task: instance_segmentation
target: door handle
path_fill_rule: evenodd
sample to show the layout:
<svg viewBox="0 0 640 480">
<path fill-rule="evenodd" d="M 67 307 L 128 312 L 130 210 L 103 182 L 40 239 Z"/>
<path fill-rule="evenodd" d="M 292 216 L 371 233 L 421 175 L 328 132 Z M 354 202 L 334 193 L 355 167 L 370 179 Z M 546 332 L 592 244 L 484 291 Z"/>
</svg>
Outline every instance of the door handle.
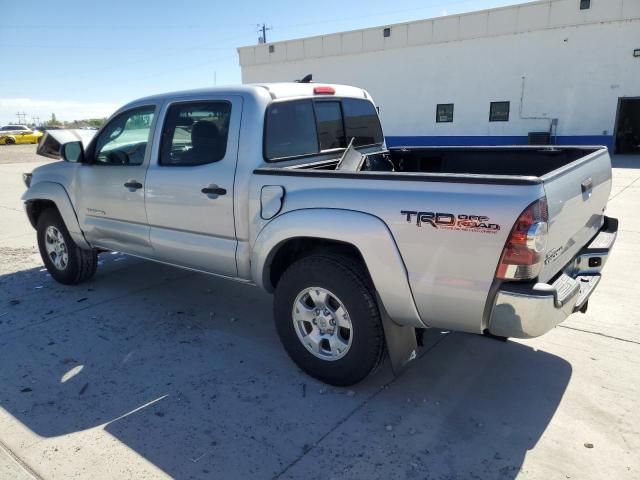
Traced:
<svg viewBox="0 0 640 480">
<path fill-rule="evenodd" d="M 219 187 L 215 185 L 211 185 L 207 187 L 206 187 L 201 190 L 202 193 L 208 195 L 214 195 L 218 196 L 220 195 L 224 195 L 227 193 L 226 189 Z"/>
<path fill-rule="evenodd" d="M 592 178 L 589 178 L 587 179 L 581 183 L 581 189 L 582 193 L 586 193 L 591 190 L 592 190 L 593 186 L 593 182 Z"/>
<path fill-rule="evenodd" d="M 142 184 L 134 180 L 130 180 L 124 184 L 124 187 L 134 190 L 136 190 L 142 188 L 143 186 Z"/>
</svg>

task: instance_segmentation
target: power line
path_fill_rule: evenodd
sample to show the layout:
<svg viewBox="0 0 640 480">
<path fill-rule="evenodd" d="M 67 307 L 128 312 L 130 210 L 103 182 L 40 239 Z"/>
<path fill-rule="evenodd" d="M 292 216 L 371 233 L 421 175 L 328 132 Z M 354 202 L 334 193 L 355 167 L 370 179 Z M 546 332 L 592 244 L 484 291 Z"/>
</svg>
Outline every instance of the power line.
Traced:
<svg viewBox="0 0 640 480">
<path fill-rule="evenodd" d="M 69 49 L 78 50 L 111 50 L 122 51 L 122 47 L 118 46 L 111 47 L 109 46 L 98 46 L 72 45 L 30 44 L 26 45 L 22 44 L 3 44 L 2 48 L 41 49 L 65 50 Z M 149 47 L 127 47 L 127 50 L 132 51 L 132 50 L 144 52 L 152 50 L 167 51 L 175 51 L 184 55 L 185 47 L 179 47 L 147 46 Z M 224 50 L 237 47 L 234 45 L 222 45 L 224 46 L 208 47 L 189 47 L 189 50 Z M 242 37 L 242 41 L 247 37 Z"/>
<path fill-rule="evenodd" d="M 52 25 L 50 24 L 0 24 L 0 28 L 17 30 L 24 29 L 55 29 L 70 30 L 87 29 L 92 31 L 99 30 L 125 30 L 129 31 L 152 30 L 192 30 L 196 29 L 211 30 L 211 24 L 204 25 L 192 24 L 180 25 L 176 24 L 132 25 L 122 24 L 116 25 L 94 24 L 89 23 L 79 24 Z M 224 26 L 216 27 L 216 31 L 227 31 L 240 28 L 246 28 L 254 25 L 249 23 L 245 24 L 225 24 Z"/>
<path fill-rule="evenodd" d="M 448 8 L 452 6 L 459 6 L 469 4 L 475 5 L 477 0 L 447 0 L 449 1 L 433 4 L 427 4 L 423 6 L 414 8 L 380 11 L 366 14 L 358 15 L 357 19 L 369 18 L 392 15 L 393 14 L 403 14 L 436 9 L 441 8 Z M 338 24 L 348 22 L 353 23 L 354 19 L 350 18 L 337 19 L 333 18 L 331 19 L 294 24 L 277 25 L 278 30 L 288 30 L 302 27 L 327 24 Z M 517 0 L 509 2 L 517 4 L 526 3 L 527 0 Z M 492 8 L 498 8 L 507 2 L 505 1 Z M 458 15 L 461 13 L 452 12 L 445 15 Z M 394 21 L 390 23 L 406 23 L 402 21 Z"/>
</svg>

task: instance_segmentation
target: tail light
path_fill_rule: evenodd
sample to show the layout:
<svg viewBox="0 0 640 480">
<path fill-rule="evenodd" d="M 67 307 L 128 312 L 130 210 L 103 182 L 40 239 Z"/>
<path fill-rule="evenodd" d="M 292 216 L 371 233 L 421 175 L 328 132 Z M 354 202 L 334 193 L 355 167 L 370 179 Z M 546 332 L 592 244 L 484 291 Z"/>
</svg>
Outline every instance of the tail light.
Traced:
<svg viewBox="0 0 640 480">
<path fill-rule="evenodd" d="M 544 253 L 547 247 L 548 227 L 548 210 L 546 198 L 541 198 L 526 208 L 517 220 L 511 231 L 502 253 L 501 259 L 496 272 L 496 277 L 503 280 L 532 280 L 538 276 L 542 268 L 544 260 Z"/>
</svg>

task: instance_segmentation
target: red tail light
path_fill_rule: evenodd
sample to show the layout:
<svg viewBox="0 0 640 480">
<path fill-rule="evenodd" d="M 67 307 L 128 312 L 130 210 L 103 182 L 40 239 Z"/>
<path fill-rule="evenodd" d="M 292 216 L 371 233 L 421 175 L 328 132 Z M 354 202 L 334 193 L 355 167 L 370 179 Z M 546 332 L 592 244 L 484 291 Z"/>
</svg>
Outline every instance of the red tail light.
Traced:
<svg viewBox="0 0 640 480">
<path fill-rule="evenodd" d="M 315 87 L 314 88 L 314 94 L 328 94 L 332 95 L 335 94 L 335 90 L 333 87 L 327 86 L 317 86 Z"/>
<path fill-rule="evenodd" d="M 546 198 L 541 198 L 525 209 L 516 222 L 505 245 L 496 273 L 496 277 L 503 280 L 530 280 L 536 278 L 542 269 L 547 242 L 548 230 L 548 210 Z"/>
</svg>

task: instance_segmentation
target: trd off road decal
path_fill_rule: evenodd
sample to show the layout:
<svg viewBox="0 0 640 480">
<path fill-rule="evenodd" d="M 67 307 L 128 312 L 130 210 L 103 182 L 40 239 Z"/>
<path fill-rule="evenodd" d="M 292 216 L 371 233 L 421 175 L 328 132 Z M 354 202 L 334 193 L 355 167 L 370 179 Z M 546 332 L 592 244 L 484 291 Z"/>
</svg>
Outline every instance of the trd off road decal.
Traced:
<svg viewBox="0 0 640 480">
<path fill-rule="evenodd" d="M 494 223 L 490 223 L 490 218 L 486 216 L 460 214 L 456 215 L 448 213 L 408 211 L 401 211 L 401 213 L 408 223 L 414 223 L 419 227 L 426 225 L 436 229 L 445 230 L 452 230 L 494 234 L 500 231 L 500 226 Z"/>
</svg>

